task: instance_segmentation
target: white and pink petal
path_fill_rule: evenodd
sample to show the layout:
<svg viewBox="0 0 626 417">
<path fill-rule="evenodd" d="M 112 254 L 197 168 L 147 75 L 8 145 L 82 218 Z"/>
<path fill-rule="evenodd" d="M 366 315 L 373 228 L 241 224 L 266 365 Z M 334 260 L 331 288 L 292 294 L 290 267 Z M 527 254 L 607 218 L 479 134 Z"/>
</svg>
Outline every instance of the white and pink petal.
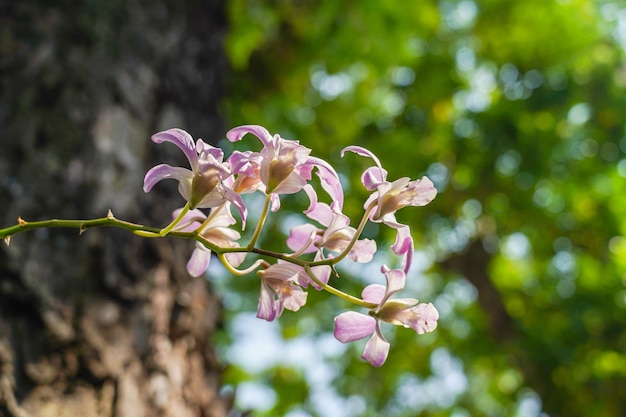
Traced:
<svg viewBox="0 0 626 417">
<path fill-rule="evenodd" d="M 370 262 L 373 258 L 373 256 L 377 249 L 376 242 L 372 240 L 368 239 L 362 239 L 356 241 L 353 247 L 348 254 L 348 258 L 355 262 L 365 263 Z"/>
<path fill-rule="evenodd" d="M 378 284 L 370 284 L 363 289 L 361 294 L 364 301 L 376 304 L 380 304 L 384 300 L 386 292 L 386 287 L 382 285 Z"/>
<path fill-rule="evenodd" d="M 194 172 L 198 167 L 198 156 L 192 136 L 187 132 L 181 129 L 173 128 L 154 134 L 151 138 L 153 142 L 157 143 L 168 142 L 172 143 L 181 149 L 186 156 Z"/>
<path fill-rule="evenodd" d="M 180 167 L 173 167 L 167 164 L 160 164 L 150 169 L 145 175 L 143 188 L 144 192 L 148 192 L 153 188 L 155 184 L 165 179 L 174 179 L 179 181 L 182 183 L 188 183 L 188 187 L 190 188 L 193 175 L 192 171 L 188 169 Z"/>
<path fill-rule="evenodd" d="M 347 343 L 361 339 L 373 334 L 376 330 L 376 319 L 370 316 L 352 311 L 347 311 L 335 317 L 334 322 L 335 326 L 334 333 L 334 337 L 342 343 Z"/>
<path fill-rule="evenodd" d="M 388 355 L 390 347 L 390 344 L 384 337 L 377 328 L 373 335 L 368 341 L 364 349 L 363 355 L 360 357 L 375 367 L 379 367 L 383 365 Z"/>
<path fill-rule="evenodd" d="M 205 247 L 201 244 L 197 242 L 196 247 L 193 252 L 187 264 L 187 270 L 190 275 L 194 277 L 199 277 L 204 274 L 207 270 L 209 266 L 211 258 L 211 251 Z"/>
</svg>

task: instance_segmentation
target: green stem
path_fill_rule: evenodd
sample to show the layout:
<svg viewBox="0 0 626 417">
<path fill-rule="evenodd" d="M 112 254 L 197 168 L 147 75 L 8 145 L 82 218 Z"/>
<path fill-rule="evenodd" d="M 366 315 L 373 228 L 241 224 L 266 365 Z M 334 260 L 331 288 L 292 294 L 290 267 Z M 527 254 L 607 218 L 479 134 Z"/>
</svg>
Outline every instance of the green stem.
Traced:
<svg viewBox="0 0 626 417">
<path fill-rule="evenodd" d="M 175 226 L 180 222 L 187 213 L 188 212 L 190 207 L 188 201 L 185 206 L 183 208 L 180 213 L 169 225 L 162 229 L 159 233 L 162 237 L 165 236 L 170 233 Z"/>
<path fill-rule="evenodd" d="M 212 244 L 195 232 L 189 232 L 169 231 L 168 236 L 197 240 L 215 252 L 230 271 L 238 276 L 257 268 L 263 261 L 259 260 L 245 270 L 239 270 L 230 266 L 224 255 L 233 252 L 250 252 L 286 261 L 303 267 L 313 282 L 326 291 L 351 303 L 370 309 L 375 308 L 376 304 L 368 302 L 348 294 L 323 282 L 316 277 L 311 268 L 318 265 L 328 265 L 330 260 L 311 262 L 298 259 L 279 253 L 258 248 L 221 248 Z M 160 237 L 162 229 L 149 227 L 118 219 L 109 211 L 106 217 L 87 220 L 76 220 L 54 219 L 30 222 L 18 218 L 18 224 L 0 230 L 0 236 L 8 244 L 11 237 L 16 234 L 39 228 L 71 228 L 78 229 L 81 234 L 88 229 L 98 227 L 115 227 L 124 229 L 145 237 Z M 269 197 L 268 195 L 261 219 L 249 246 L 254 246 L 262 228 L 269 206 Z M 178 222 L 183 216 L 178 216 Z M 359 230 L 362 230 L 361 224 Z"/>
<path fill-rule="evenodd" d="M 106 217 L 87 220 L 76 220 L 54 219 L 29 222 L 18 217 L 18 224 L 4 229 L 0 229 L 0 237 L 6 240 L 12 236 L 19 233 L 35 229 L 44 228 L 70 228 L 79 229 L 80 234 L 90 228 L 97 227 L 110 226 L 122 228 L 134 232 L 143 231 L 149 233 L 154 233 L 158 234 L 160 229 L 154 228 L 116 219 L 110 211 L 109 211 Z M 179 235 L 187 237 L 188 233 L 176 233 Z"/>
<path fill-rule="evenodd" d="M 257 259 L 252 265 L 245 269 L 241 270 L 231 265 L 227 258 L 225 254 L 221 253 L 217 255 L 219 259 L 223 265 L 228 271 L 234 275 L 239 276 L 243 276 L 249 274 L 260 266 L 268 263 L 261 259 Z"/>
<path fill-rule="evenodd" d="M 254 247 L 259 237 L 265 222 L 267 216 L 271 201 L 271 194 L 267 194 L 262 212 L 255 230 L 253 235 L 249 243 L 246 247 L 247 251 L 251 251 Z"/>
<path fill-rule="evenodd" d="M 371 309 L 375 308 L 377 304 L 365 301 L 361 299 L 348 294 L 340 290 L 325 283 L 317 278 L 313 272 L 310 265 L 304 265 L 305 270 L 311 279 L 319 286 L 326 291 L 345 300 L 349 302 L 366 308 Z"/>
<path fill-rule="evenodd" d="M 366 209 L 362 218 L 357 228 L 353 237 L 342 253 L 335 257 L 334 258 L 317 261 L 310 263 L 311 266 L 328 265 L 334 265 L 338 263 L 345 258 L 354 246 L 356 242 L 359 238 L 369 218 L 370 213 L 376 206 L 376 201 L 373 201 Z"/>
<path fill-rule="evenodd" d="M 200 234 L 200 235 L 204 232 L 211 221 L 213 219 L 226 203 L 222 203 L 221 205 L 212 209 L 207 217 L 196 231 L 195 233 Z"/>
<path fill-rule="evenodd" d="M 62 228 L 79 229 L 80 234 L 91 228 L 100 227 L 115 227 L 127 230 L 139 236 L 152 238 L 157 237 L 163 237 L 159 234 L 162 229 L 142 225 L 118 219 L 109 211 L 106 217 L 87 220 L 78 220 L 52 219 L 41 221 L 35 221 L 31 222 L 18 218 L 18 224 L 0 230 L 0 239 L 4 239 L 7 245 L 13 235 L 31 230 L 45 228 Z M 197 241 L 216 253 L 236 252 L 235 251 L 222 248 L 208 241 L 194 231 L 190 232 L 172 231 L 167 235 L 173 237 L 189 239 Z M 238 252 L 249 252 L 246 248 L 241 248 Z"/>
</svg>

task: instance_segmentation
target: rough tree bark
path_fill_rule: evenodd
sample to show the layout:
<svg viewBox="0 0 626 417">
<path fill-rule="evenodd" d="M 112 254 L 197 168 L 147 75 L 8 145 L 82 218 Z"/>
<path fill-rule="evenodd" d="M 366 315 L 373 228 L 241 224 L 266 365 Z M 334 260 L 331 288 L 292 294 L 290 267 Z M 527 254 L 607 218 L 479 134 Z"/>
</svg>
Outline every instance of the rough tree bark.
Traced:
<svg viewBox="0 0 626 417">
<path fill-rule="evenodd" d="M 174 183 L 161 186 L 147 196 L 142 190 L 143 174 L 157 162 L 185 165 L 186 161 L 174 146 L 152 144 L 148 137 L 158 130 L 178 126 L 209 141 L 221 137 L 224 130 L 218 112 L 225 58 L 221 48 L 225 27 L 225 13 L 222 1 L 184 0 L 80 0 L 51 2 L 47 0 L 0 0 L 0 228 L 14 224 L 19 215 L 26 219 L 103 217 L 110 208 L 117 217 L 155 226 L 165 226 L 173 209 L 183 205 Z M 191 243 L 164 239 L 143 239 L 121 230 L 91 229 L 79 236 L 77 230 L 43 230 L 16 235 L 0 249 L 0 416 L 117 416 L 122 417 L 161 416 L 227 416 L 228 402 L 219 396 L 220 368 L 211 345 L 211 336 L 220 320 L 220 306 L 204 279 L 191 279 L 184 269 Z"/>
</svg>

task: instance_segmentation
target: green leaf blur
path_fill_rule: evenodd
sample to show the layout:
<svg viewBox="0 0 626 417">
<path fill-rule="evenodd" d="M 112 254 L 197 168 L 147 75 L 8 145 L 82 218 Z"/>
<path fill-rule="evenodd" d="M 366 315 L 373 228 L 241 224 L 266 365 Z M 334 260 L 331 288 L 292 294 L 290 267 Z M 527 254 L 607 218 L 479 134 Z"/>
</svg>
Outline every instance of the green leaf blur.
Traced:
<svg viewBox="0 0 626 417">
<path fill-rule="evenodd" d="M 360 218 L 365 193 L 357 179 L 369 162 L 354 155 L 339 159 L 339 150 L 346 145 L 363 145 L 378 155 L 391 177 L 430 175 L 440 192 L 434 202 L 424 208 L 406 208 L 398 214 L 401 221 L 411 225 L 423 268 L 409 273 L 406 295 L 436 304 L 442 315 L 438 330 L 421 337 L 406 329 L 385 329 L 393 343 L 388 361 L 381 369 L 374 369 L 359 359 L 363 344 L 349 345 L 343 356 L 329 359 L 336 370 L 331 389 L 354 405 L 344 416 L 540 416 L 614 416 L 626 414 L 626 156 L 626 64 L 626 7 L 620 2 L 579 0 L 385 1 L 279 1 L 232 0 L 228 3 L 231 27 L 226 45 L 233 68 L 227 111 L 231 124 L 261 124 L 287 138 L 296 138 L 335 165 L 351 182 L 345 212 L 354 219 Z M 254 415 L 276 416 L 297 409 L 308 415 L 320 415 L 298 372 L 278 368 L 265 380 L 278 395 L 272 409 Z M 346 306 L 311 293 L 311 301 L 299 314 L 286 314 L 279 320 L 285 339 L 308 332 L 318 336 L 332 331 L 332 317 Z M 364 283 L 383 278 L 377 275 L 366 279 L 346 269 L 338 286 L 358 294 Z M 384 228 L 372 227 L 365 231 L 380 241 L 390 236 Z M 299 402 L 297 408 L 289 390 L 292 385 Z M 276 222 L 273 236 L 279 236 L 282 227 Z M 246 288 L 254 301 L 256 288 Z M 313 324 L 305 331 L 299 323 Z"/>
</svg>

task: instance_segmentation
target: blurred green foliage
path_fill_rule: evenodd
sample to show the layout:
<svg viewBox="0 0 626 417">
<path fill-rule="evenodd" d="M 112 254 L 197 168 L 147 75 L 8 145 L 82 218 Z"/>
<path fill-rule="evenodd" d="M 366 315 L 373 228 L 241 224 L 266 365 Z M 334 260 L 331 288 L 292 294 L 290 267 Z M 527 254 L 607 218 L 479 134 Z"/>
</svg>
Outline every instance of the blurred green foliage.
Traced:
<svg viewBox="0 0 626 417">
<path fill-rule="evenodd" d="M 231 0 L 228 4 L 231 27 L 226 44 L 233 70 L 227 107 L 231 125 L 260 124 L 288 138 L 296 138 L 335 165 L 351 182 L 345 212 L 357 221 L 366 195 L 357 178 L 368 162 L 359 157 L 337 158 L 341 147 L 354 144 L 368 147 L 380 157 L 391 178 L 431 176 L 440 193 L 429 207 L 404 209 L 398 217 L 412 226 L 420 263 L 409 276 L 407 295 L 434 302 L 443 316 L 435 333 L 421 337 L 406 329 L 385 329 L 393 341 L 390 357 L 382 368 L 374 369 L 359 359 L 362 345 L 349 346 L 343 355 L 326 358 L 335 372 L 331 387 L 349 406 L 341 416 L 540 416 L 614 416 L 626 414 L 626 132 L 626 64 L 626 5 L 619 2 L 580 0 L 361 1 L 357 2 Z M 251 373 L 233 365 L 226 375 L 233 385 L 246 380 L 264 380 L 277 396 L 272 406 L 254 415 L 323 415 L 301 370 L 277 366 Z M 346 307 L 341 303 L 311 294 L 310 304 L 298 314 L 284 314 L 280 321 L 284 339 L 332 331 L 332 316 Z M 337 284 L 358 294 L 363 284 L 383 279 L 376 271 L 364 278 L 361 270 L 345 270 L 357 283 L 344 278 Z M 373 227 L 366 232 L 379 239 L 389 238 L 386 229 Z M 274 232 L 279 235 L 285 227 L 277 221 Z M 250 296 L 254 301 L 255 287 L 246 283 Z"/>
</svg>

